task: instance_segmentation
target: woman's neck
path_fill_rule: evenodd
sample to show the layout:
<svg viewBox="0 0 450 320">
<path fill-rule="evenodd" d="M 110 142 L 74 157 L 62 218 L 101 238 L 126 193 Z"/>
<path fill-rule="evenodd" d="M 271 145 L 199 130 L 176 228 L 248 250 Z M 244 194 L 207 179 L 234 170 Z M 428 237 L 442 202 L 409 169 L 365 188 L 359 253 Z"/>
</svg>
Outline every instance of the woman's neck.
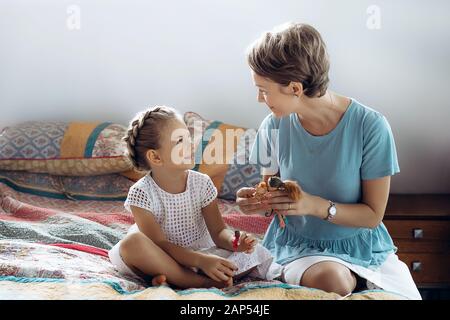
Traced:
<svg viewBox="0 0 450 320">
<path fill-rule="evenodd" d="M 188 170 L 176 171 L 178 170 L 170 170 L 170 172 L 161 168 L 156 169 L 158 170 L 152 170 L 150 174 L 153 179 L 160 188 L 169 193 L 178 194 L 176 193 L 181 193 L 185 191 L 187 187 L 187 178 L 189 173 Z"/>
<path fill-rule="evenodd" d="M 298 106 L 296 112 L 299 120 L 304 128 L 313 135 L 325 135 L 335 128 L 345 113 L 351 100 L 346 97 L 338 95 L 328 90 L 325 95 L 319 98 L 312 98 L 304 97 Z"/>
</svg>

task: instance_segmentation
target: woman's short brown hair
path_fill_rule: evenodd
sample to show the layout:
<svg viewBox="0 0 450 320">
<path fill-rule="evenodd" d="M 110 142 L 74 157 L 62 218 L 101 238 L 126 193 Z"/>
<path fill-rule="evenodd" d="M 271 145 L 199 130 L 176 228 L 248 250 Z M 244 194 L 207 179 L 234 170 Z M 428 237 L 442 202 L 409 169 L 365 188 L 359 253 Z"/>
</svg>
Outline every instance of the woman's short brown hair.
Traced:
<svg viewBox="0 0 450 320">
<path fill-rule="evenodd" d="M 291 81 L 302 83 L 304 94 L 309 97 L 322 96 L 326 93 L 329 80 L 328 74 L 329 68 L 329 61 L 325 44 L 319 32 L 314 28 L 307 24 L 295 23 L 290 23 L 276 28 L 272 31 L 263 33 L 261 37 L 254 42 L 250 47 L 247 54 L 248 64 L 255 73 L 259 75 L 270 79 L 282 85 L 287 86 Z"/>
</svg>

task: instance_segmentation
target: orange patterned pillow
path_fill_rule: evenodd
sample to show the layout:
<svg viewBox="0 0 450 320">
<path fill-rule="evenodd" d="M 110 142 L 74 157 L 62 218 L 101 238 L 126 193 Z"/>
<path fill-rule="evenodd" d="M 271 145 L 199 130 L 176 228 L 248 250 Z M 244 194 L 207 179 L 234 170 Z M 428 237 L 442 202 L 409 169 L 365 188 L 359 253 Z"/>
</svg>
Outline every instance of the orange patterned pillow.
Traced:
<svg viewBox="0 0 450 320">
<path fill-rule="evenodd" d="M 39 173 L 48 173 L 56 175 L 87 176 L 122 172 L 133 168 L 125 154 L 126 147 L 121 138 L 126 134 L 126 128 L 121 125 L 108 122 L 26 122 L 13 126 L 4 128 L 0 135 L 0 170 L 18 170 Z"/>
</svg>

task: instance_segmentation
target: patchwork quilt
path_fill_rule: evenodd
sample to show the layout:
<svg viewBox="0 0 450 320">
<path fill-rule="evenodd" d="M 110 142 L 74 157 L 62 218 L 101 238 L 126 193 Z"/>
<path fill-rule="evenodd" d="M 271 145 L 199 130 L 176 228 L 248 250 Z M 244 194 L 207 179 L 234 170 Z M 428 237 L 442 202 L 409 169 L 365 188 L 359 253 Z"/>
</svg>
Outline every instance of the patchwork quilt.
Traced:
<svg viewBox="0 0 450 320">
<path fill-rule="evenodd" d="M 122 201 L 107 201 L 56 199 L 17 191 L 6 184 L 0 182 L 0 299 L 342 299 L 339 295 L 299 286 L 293 286 L 277 281 L 258 281 L 249 277 L 243 278 L 231 288 L 218 289 L 193 288 L 186 290 L 175 290 L 167 286 L 153 287 L 141 281 L 121 276 L 107 258 L 107 251 L 124 236 L 130 225 L 134 223 L 133 217 L 124 209 Z M 254 233 L 261 238 L 271 218 L 242 215 L 235 203 L 227 200 L 219 200 L 219 206 L 225 221 L 230 227 Z M 354 294 L 344 299 L 402 299 L 402 297 L 385 291 L 372 290 Z"/>
</svg>

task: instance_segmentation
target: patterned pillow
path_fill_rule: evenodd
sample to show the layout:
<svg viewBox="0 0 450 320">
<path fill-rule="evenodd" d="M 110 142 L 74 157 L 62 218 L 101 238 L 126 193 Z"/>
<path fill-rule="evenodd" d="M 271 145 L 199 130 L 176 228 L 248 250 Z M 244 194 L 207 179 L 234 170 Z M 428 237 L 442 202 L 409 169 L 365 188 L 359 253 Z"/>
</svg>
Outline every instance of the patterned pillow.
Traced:
<svg viewBox="0 0 450 320">
<path fill-rule="evenodd" d="M 0 135 L 0 169 L 7 170 L 18 170 L 39 173 L 47 173 L 58 175 L 87 176 L 122 172 L 131 169 L 131 164 L 125 155 L 126 145 L 121 139 L 126 132 L 126 128 L 119 124 L 95 122 L 27 122 L 4 128 Z"/>
<path fill-rule="evenodd" d="M 195 157 L 196 165 L 194 169 L 209 175 L 213 181 L 219 192 L 218 198 L 230 200 L 235 200 L 237 190 L 243 187 L 255 186 L 260 180 L 260 171 L 258 165 L 248 164 L 249 153 L 256 136 L 256 129 L 248 129 L 223 123 L 219 121 L 206 120 L 194 112 L 186 112 L 184 115 L 184 120 L 194 140 L 196 156 Z M 215 134 L 220 134 L 223 138 L 223 149 L 227 151 L 224 159 L 227 160 L 220 164 L 209 164 L 203 161 L 205 157 L 205 152 L 209 152 L 208 148 L 215 139 Z M 236 131 L 237 141 L 227 141 L 225 129 L 242 129 Z"/>
<path fill-rule="evenodd" d="M 111 174 L 85 177 L 81 176 L 77 177 L 71 176 L 55 176 L 45 173 L 33 173 L 21 171 L 0 171 L 0 183 L 4 183 L 16 191 L 42 196 L 59 199 L 85 200 L 108 201 L 125 201 L 129 188 L 135 183 L 119 174 Z"/>
</svg>

